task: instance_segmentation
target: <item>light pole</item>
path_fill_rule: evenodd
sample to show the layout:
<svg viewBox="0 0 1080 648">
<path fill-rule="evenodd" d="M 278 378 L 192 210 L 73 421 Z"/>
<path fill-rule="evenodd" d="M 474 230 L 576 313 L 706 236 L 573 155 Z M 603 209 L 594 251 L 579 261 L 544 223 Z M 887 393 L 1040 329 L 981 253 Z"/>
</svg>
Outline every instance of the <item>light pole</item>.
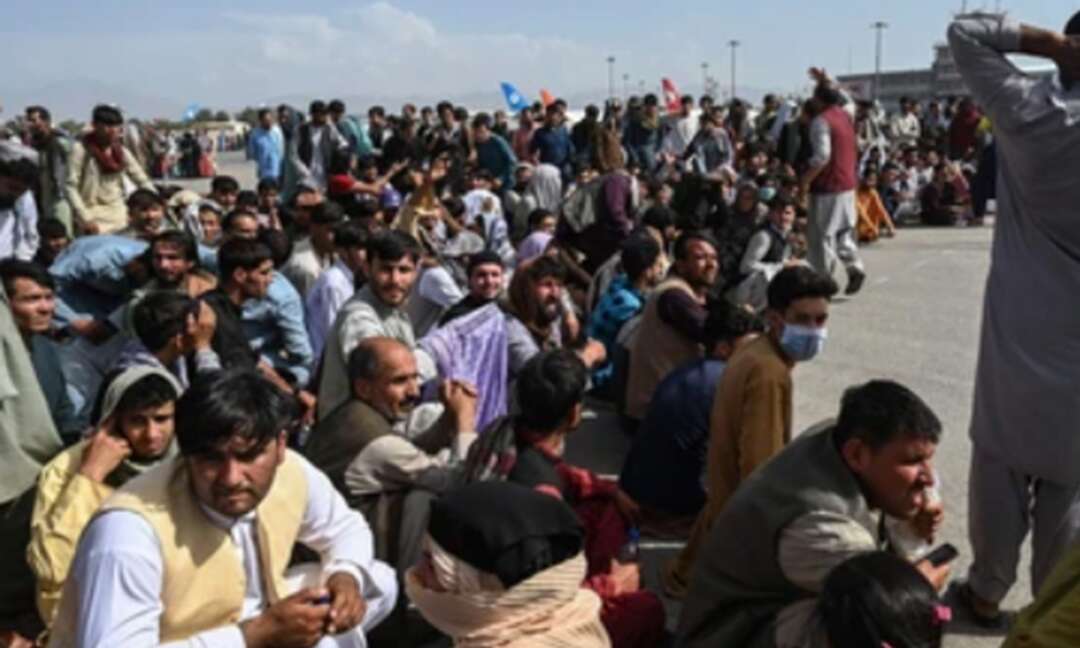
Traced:
<svg viewBox="0 0 1080 648">
<path fill-rule="evenodd" d="M 703 81 L 702 94 L 703 96 L 708 94 L 708 74 L 709 62 L 701 62 L 702 74 L 702 83 Z"/>
<path fill-rule="evenodd" d="M 881 66 L 882 46 L 883 31 L 888 27 L 888 23 L 881 21 L 877 21 L 870 26 L 876 30 L 876 45 L 875 70 L 873 88 L 873 100 L 877 102 L 879 95 Z"/>
<path fill-rule="evenodd" d="M 742 44 L 737 40 L 732 40 L 728 43 L 731 49 L 731 98 L 733 101 L 736 97 L 736 50 Z"/>
<path fill-rule="evenodd" d="M 630 75 L 627 73 L 623 73 L 622 76 L 623 85 L 624 93 L 624 100 L 628 99 L 629 93 L 629 83 Z"/>
<path fill-rule="evenodd" d="M 610 55 L 606 58 L 608 65 L 609 99 L 615 99 L 615 80 L 614 71 L 615 57 Z"/>
</svg>

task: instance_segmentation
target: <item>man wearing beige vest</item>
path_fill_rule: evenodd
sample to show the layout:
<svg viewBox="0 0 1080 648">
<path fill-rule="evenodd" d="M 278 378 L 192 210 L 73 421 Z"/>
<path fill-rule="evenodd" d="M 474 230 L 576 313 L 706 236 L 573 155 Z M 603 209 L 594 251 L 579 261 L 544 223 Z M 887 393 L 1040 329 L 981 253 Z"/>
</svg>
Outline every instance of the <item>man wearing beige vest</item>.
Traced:
<svg viewBox="0 0 1080 648">
<path fill-rule="evenodd" d="M 167 644 L 171 646 L 366 648 L 366 633 L 392 610 L 398 589 L 390 567 L 373 559 L 372 534 L 361 516 L 350 509 L 325 476 L 298 455 L 286 449 L 286 438 L 296 419 L 288 397 L 256 372 L 247 369 L 196 382 L 181 398 L 176 409 L 175 429 L 181 455 L 130 481 L 105 502 L 80 539 L 49 642 L 50 646 L 119 646 L 141 648 Z M 318 554 L 322 562 L 287 568 L 297 542 Z"/>
<path fill-rule="evenodd" d="M 631 349 L 626 401 L 626 416 L 634 422 L 640 422 L 644 416 L 656 387 L 675 368 L 701 356 L 703 352 L 702 341 L 706 312 L 705 306 L 707 291 L 715 284 L 718 270 L 718 261 L 715 243 L 707 233 L 690 231 L 683 234 L 676 241 L 674 250 L 675 260 L 670 276 L 654 290 L 646 303 Z"/>
</svg>

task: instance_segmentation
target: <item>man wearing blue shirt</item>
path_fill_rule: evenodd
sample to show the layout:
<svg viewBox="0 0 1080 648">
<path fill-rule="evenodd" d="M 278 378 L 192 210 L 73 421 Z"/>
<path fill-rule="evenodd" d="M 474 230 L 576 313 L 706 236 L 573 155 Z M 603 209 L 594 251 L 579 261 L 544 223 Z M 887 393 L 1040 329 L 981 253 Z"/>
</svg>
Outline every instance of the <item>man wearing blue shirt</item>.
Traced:
<svg viewBox="0 0 1080 648">
<path fill-rule="evenodd" d="M 252 130 L 249 136 L 247 151 L 247 158 L 256 162 L 256 172 L 258 180 L 271 179 L 280 183 L 284 153 L 284 137 L 279 127 L 275 124 L 273 111 L 268 108 L 263 108 L 258 113 L 259 125 Z"/>
<path fill-rule="evenodd" d="M 563 124 L 563 115 L 558 105 L 554 103 L 546 107 L 544 125 L 534 133 L 530 144 L 529 151 L 541 163 L 551 164 L 559 169 L 566 184 L 572 178 L 573 170 L 572 163 L 575 153 L 574 145 L 567 130 Z"/>
</svg>

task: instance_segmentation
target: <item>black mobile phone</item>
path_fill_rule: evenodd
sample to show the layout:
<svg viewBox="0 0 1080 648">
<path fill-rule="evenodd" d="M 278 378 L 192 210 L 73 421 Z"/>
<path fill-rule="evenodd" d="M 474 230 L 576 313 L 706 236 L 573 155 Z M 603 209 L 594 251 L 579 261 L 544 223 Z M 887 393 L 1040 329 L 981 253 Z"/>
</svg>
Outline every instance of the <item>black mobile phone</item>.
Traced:
<svg viewBox="0 0 1080 648">
<path fill-rule="evenodd" d="M 330 604 L 332 599 L 330 595 L 326 595 L 315 599 L 312 601 L 312 605 L 325 605 Z"/>
<path fill-rule="evenodd" d="M 931 563 L 934 567 L 938 567 L 955 559 L 959 553 L 956 547 L 948 542 L 936 548 L 922 558 Z"/>
</svg>

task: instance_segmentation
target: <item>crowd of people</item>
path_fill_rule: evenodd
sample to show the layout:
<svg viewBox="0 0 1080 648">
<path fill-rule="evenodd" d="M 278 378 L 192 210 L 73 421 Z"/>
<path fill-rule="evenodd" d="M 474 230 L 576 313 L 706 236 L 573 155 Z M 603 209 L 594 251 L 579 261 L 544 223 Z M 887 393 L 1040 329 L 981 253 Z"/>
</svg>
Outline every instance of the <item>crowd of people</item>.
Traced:
<svg viewBox="0 0 1080 648">
<path fill-rule="evenodd" d="M 1040 324 L 1068 336 L 1067 292 L 1076 273 L 1071 247 L 1029 242 L 1032 237 L 1068 236 L 1059 196 L 1031 196 L 1019 188 L 1047 180 L 1046 152 L 1079 135 L 1057 122 L 1071 104 L 1037 98 L 1067 90 L 1028 79 L 1004 57 L 1017 51 L 1057 61 L 1065 88 L 1080 68 L 1062 35 L 979 14 L 956 20 L 948 35 L 972 97 L 903 103 L 895 115 L 852 97 L 821 69 L 811 68 L 814 94 L 800 103 L 768 96 L 761 107 L 687 96 L 664 114 L 654 94 L 585 107 L 584 119 L 568 125 L 565 101 L 489 116 L 447 102 L 390 115 L 376 105 L 362 124 L 338 100 L 262 110 L 246 144 L 257 184 L 217 174 L 206 195 L 158 181 L 128 145 L 121 109 L 97 105 L 87 132 L 70 136 L 53 127 L 47 107 L 28 107 L 22 141 L 0 140 L 0 548 L 0 644 L 8 646 L 419 646 L 443 636 L 458 646 L 939 647 L 952 613 L 942 597 L 951 568 L 930 551 L 945 514 L 932 461 L 944 430 L 935 413 L 911 389 L 883 377 L 847 389 L 832 420 L 795 434 L 793 367 L 825 353 L 828 323 L 842 265 L 847 296 L 861 292 L 867 276 L 858 245 L 901 234 L 905 225 L 979 225 L 1003 176 L 996 220 L 1012 217 L 994 268 L 1047 266 L 1023 256 L 1039 244 L 1060 268 L 991 276 L 973 420 L 972 535 L 975 563 L 954 599 L 983 626 L 1006 627 L 999 604 L 1012 583 L 1031 509 L 1035 528 L 1035 602 L 1015 624 L 1010 646 L 1076 645 L 1080 635 L 1065 617 L 1075 604 L 1080 555 L 1069 547 L 1077 532 L 1068 426 L 1076 403 L 1061 364 L 1069 353 L 1052 343 L 1019 353 L 1003 336 L 1043 339 L 1020 316 L 1062 304 Z M 564 458 L 588 406 L 607 408 L 632 445 L 616 478 L 603 477 Z M 646 586 L 639 561 L 642 537 L 687 541 L 653 590 Z M 1040 425 L 1054 442 L 1020 441 L 1031 398 L 1041 398 Z M 661 595 L 684 601 L 677 625 L 669 628 Z M 995 514 L 1003 499 L 1017 504 L 1012 518 Z M 1026 310 L 993 305 L 993 299 L 1030 302 Z"/>
</svg>

